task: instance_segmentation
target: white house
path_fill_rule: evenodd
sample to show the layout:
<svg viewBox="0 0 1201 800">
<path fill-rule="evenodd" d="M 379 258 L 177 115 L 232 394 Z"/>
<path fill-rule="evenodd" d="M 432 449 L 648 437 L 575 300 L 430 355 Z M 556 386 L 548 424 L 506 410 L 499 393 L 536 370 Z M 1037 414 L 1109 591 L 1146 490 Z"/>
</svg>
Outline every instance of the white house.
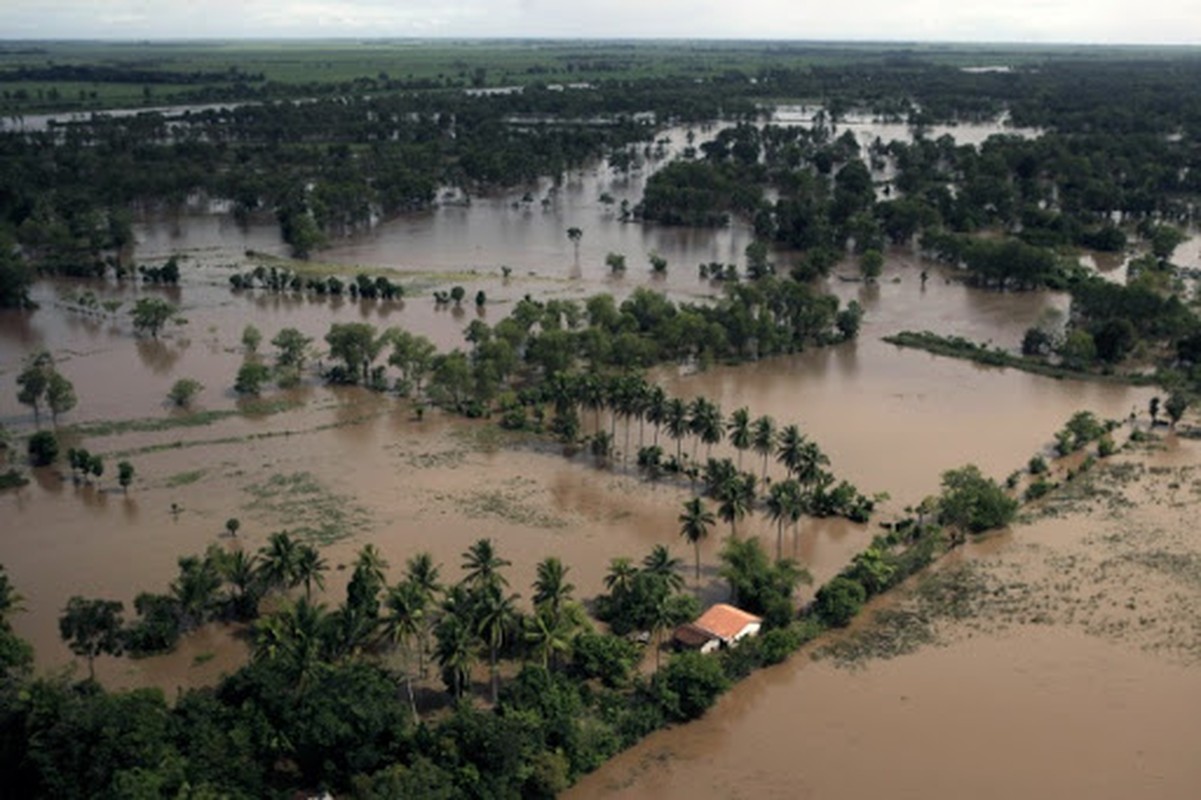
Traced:
<svg viewBox="0 0 1201 800">
<path fill-rule="evenodd" d="M 761 618 L 727 604 L 717 604 L 712 606 L 694 622 L 683 625 L 676 629 L 672 638 L 679 646 L 689 649 L 696 649 L 703 653 L 709 653 L 723 646 L 729 646 L 748 636 L 758 635 L 762 624 Z"/>
</svg>

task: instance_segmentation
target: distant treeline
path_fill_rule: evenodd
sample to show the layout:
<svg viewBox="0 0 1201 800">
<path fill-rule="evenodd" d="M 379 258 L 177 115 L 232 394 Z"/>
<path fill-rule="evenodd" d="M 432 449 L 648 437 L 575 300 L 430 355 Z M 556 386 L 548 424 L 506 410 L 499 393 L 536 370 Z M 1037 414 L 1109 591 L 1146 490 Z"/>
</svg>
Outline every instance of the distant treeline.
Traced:
<svg viewBox="0 0 1201 800">
<path fill-rule="evenodd" d="M 197 85 L 216 83 L 259 82 L 265 79 L 264 73 L 247 73 L 234 66 L 227 70 L 199 71 L 154 70 L 123 66 L 86 65 L 51 65 L 43 67 L 21 67 L 0 72 L 0 82 L 49 81 L 60 81 L 102 83 Z"/>
</svg>

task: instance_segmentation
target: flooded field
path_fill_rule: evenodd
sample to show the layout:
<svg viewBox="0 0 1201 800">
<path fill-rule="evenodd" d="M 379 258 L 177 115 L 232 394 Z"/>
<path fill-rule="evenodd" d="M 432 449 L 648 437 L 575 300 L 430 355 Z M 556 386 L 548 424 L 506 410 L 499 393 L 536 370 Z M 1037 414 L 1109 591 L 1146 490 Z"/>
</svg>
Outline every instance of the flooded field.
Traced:
<svg viewBox="0 0 1201 800">
<path fill-rule="evenodd" d="M 940 569 L 970 569 L 983 585 L 970 614 L 938 624 L 937 643 L 889 660 L 869 659 L 851 667 L 811 659 L 810 649 L 739 684 L 701 721 L 655 734 L 584 779 L 566 795 L 571 798 L 730 797 L 1065 797 L 1194 798 L 1201 781 L 1201 723 L 1194 712 L 1201 700 L 1201 579 L 1201 542 L 1193 523 L 1198 492 L 1196 443 L 1171 443 L 1167 452 L 1132 457 L 1097 479 L 1097 484 L 1052 502 L 1026 523 L 949 558 Z"/>
<path fill-rule="evenodd" d="M 528 598 L 536 561 L 554 554 L 570 566 L 577 597 L 596 596 L 611 557 L 640 557 L 660 542 L 687 559 L 677 520 L 687 484 L 645 482 L 620 458 L 608 469 L 549 443 L 431 412 L 419 420 L 407 402 L 354 389 L 330 389 L 311 376 L 298 390 L 266 392 L 266 407 L 246 408 L 233 393 L 244 325 L 254 323 L 268 341 L 281 327 L 296 327 L 319 342 L 332 322 L 362 321 L 424 333 L 443 350 L 463 345 L 462 331 L 478 311 L 435 309 L 429 291 L 456 283 L 489 296 L 482 318 L 495 324 L 523 294 L 575 298 L 651 285 L 679 298 L 704 299 L 721 290 L 696 276 L 701 261 L 741 262 L 751 231 L 666 229 L 620 222 L 615 207 L 638 198 L 650 166 L 623 176 L 601 167 L 513 195 L 454 204 L 384 223 L 321 252 L 323 262 L 388 271 L 412 290 L 402 303 L 231 293 L 227 279 L 247 251 L 284 254 L 274 223 L 237 224 L 220 214 L 155 217 L 138 224 L 137 261 L 156 264 L 175 252 L 184 255 L 182 286 L 169 290 L 74 282 L 42 282 L 36 287 L 37 313 L 0 313 L 0 423 L 22 435 L 32 430 L 32 415 L 16 402 L 13 378 L 24 354 L 48 347 L 81 399 L 65 423 L 90 423 L 84 444 L 110 461 L 131 459 L 139 476 L 126 495 L 109 472 L 97 486 L 77 485 L 58 471 L 36 471 L 28 488 L 0 493 L 0 562 L 26 600 L 15 629 L 35 644 L 40 668 L 59 668 L 72 660 L 56 629 L 59 612 L 73 593 L 123 600 L 128 610 L 138 591 L 165 591 L 180 557 L 217 546 L 255 551 L 284 528 L 325 544 L 328 603 L 340 601 L 356 550 L 374 542 L 398 576 L 406 557 L 427 549 L 453 580 L 468 544 L 489 536 L 512 565 L 510 584 Z M 743 682 L 699 723 L 657 734 L 583 781 L 573 797 L 723 796 L 770 797 L 897 795 L 1191 797 L 1200 781 L 1197 663 L 1131 635 L 1098 635 L 1082 600 L 1060 607 L 1052 624 L 945 625 L 945 645 L 851 672 L 803 655 Z M 1016 349 L 1026 328 L 1067 308 L 1066 296 L 1049 292 L 1004 294 L 971 290 L 904 250 L 894 250 L 876 286 L 839 279 L 857 271 L 844 264 L 826 286 L 844 302 L 857 300 L 868 312 L 857 342 L 736 367 L 657 371 L 654 377 L 676 395 L 713 397 L 727 413 L 740 406 L 798 425 L 830 455 L 833 471 L 867 493 L 888 492 L 883 520 L 937 490 L 942 471 L 973 462 L 998 480 L 1050 445 L 1054 432 L 1078 409 L 1115 419 L 1146 409 L 1152 390 L 1044 378 L 895 348 L 880 338 L 901 330 L 932 330 Z M 1110 517 L 1111 509 L 1063 509 L 1069 519 L 1041 518 L 959 555 L 998 576 L 1020 573 L 1055 596 L 1056 560 L 1109 546 L 1088 538 L 1119 524 L 1172 531 L 1190 514 L 1192 478 L 1172 497 L 1155 494 L 1149 470 L 1135 486 L 1129 518 Z M 171 656 L 141 660 L 100 658 L 97 675 L 108 685 L 178 687 L 210 683 L 245 660 L 245 632 L 212 625 L 186 638 Z M 818 584 L 837 573 L 878 529 L 839 521 L 803 521 L 796 553 Z M 127 315 L 135 298 L 153 293 L 180 305 L 185 324 L 171 325 L 159 340 L 135 339 Z M 167 389 L 182 376 L 205 384 L 196 405 L 211 416 L 188 426 L 164 404 Z M 726 599 L 716 559 L 724 528 L 703 544 L 700 594 L 706 601 Z M 1195 464 L 1193 444 L 1181 442 L 1167 453 L 1137 455 L 1173 471 Z M 80 311 L 73 300 L 85 289 L 122 306 L 115 314 Z M 739 527 L 772 546 L 775 530 L 755 516 Z M 615 279 L 603 264 L 607 252 L 625 252 L 631 269 Z M 668 277 L 653 279 L 645 262 L 650 251 L 669 259 Z M 585 230 L 578 255 L 564 233 L 573 224 Z M 1159 550 L 1195 552 L 1196 542 L 1170 540 Z M 1134 517 L 1157 503 L 1179 517 Z M 681 149 L 687 132 L 671 131 L 665 154 Z M 222 533 L 229 516 L 243 523 L 236 539 Z M 878 135 L 864 122 L 857 138 Z M 1166 605 L 1156 619 L 1177 619 Z"/>
</svg>

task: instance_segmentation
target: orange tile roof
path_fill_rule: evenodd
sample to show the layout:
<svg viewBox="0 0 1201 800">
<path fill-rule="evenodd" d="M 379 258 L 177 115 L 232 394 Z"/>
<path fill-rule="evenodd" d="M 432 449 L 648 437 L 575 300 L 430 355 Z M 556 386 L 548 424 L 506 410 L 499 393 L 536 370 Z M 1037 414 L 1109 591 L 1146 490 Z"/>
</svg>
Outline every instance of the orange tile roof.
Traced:
<svg viewBox="0 0 1201 800">
<path fill-rule="evenodd" d="M 727 604 L 715 604 L 693 623 L 698 627 L 702 628 L 725 640 L 731 639 L 744 629 L 750 623 L 761 623 L 761 618 Z"/>
</svg>

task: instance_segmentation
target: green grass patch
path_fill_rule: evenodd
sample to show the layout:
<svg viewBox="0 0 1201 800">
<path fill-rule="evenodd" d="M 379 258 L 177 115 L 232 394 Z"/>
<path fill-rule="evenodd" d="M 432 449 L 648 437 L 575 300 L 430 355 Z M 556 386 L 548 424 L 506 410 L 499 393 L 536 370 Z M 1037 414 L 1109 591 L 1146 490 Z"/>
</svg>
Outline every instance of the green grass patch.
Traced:
<svg viewBox="0 0 1201 800">
<path fill-rule="evenodd" d="M 529 527 L 548 529 L 557 529 L 566 527 L 567 521 L 552 514 L 531 503 L 517 491 L 484 490 L 470 493 L 461 502 L 461 510 L 466 516 L 474 518 L 494 518 Z"/>
<path fill-rule="evenodd" d="M 1040 359 L 1016 355 L 998 347 L 992 347 L 955 336 L 943 336 L 927 331 L 922 332 L 904 331 L 894 335 L 883 337 L 883 341 L 901 347 L 923 350 L 932 354 L 968 360 L 989 366 L 1018 369 L 1027 372 L 1053 378 L 1118 383 L 1141 386 L 1157 384 L 1155 376 L 1141 373 L 1104 373 L 1088 370 L 1078 370 L 1050 363 Z"/>
<path fill-rule="evenodd" d="M 207 473 L 207 469 L 198 469 L 177 473 L 168 477 L 165 482 L 165 486 L 169 488 L 176 488 L 192 484 L 201 480 Z"/>
<path fill-rule="evenodd" d="M 177 429 L 208 426 L 232 417 L 243 416 L 267 416 L 301 407 L 303 403 L 287 400 L 260 400 L 243 401 L 238 409 L 231 409 L 198 411 L 158 418 L 100 421 L 76 424 L 70 427 L 69 431 L 80 437 L 99 437 L 120 435 L 127 433 L 158 432 Z"/>
<path fill-rule="evenodd" d="M 297 537 L 320 544 L 330 544 L 367 528 L 371 521 L 370 514 L 350 497 L 337 494 L 320 483 L 315 476 L 306 471 L 287 474 L 276 473 L 265 481 L 245 487 L 245 491 L 254 499 L 243 507 L 267 524 L 284 528 Z"/>
</svg>

